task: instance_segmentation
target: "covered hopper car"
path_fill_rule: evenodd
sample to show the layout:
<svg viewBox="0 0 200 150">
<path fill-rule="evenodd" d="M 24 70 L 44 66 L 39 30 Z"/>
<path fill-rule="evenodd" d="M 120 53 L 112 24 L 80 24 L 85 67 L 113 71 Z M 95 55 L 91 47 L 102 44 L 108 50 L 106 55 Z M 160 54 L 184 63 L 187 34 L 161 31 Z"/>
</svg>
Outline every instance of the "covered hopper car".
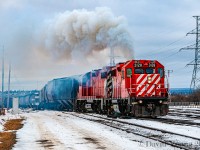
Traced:
<svg viewBox="0 0 200 150">
<path fill-rule="evenodd" d="M 74 101 L 77 96 L 78 90 L 79 85 L 78 78 L 74 76 L 75 77 L 58 78 L 50 81 L 44 86 L 40 92 L 40 98 L 41 102 L 40 107 L 42 107 L 46 109 L 62 110 L 66 109 L 67 110 L 72 110 L 73 108 L 73 103 Z"/>
</svg>

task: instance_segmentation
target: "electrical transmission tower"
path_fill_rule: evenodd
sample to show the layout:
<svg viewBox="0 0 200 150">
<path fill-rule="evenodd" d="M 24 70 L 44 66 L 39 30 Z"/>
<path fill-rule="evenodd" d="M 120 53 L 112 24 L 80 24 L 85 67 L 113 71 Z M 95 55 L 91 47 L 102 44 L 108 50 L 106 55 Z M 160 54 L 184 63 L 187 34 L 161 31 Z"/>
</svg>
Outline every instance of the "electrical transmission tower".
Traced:
<svg viewBox="0 0 200 150">
<path fill-rule="evenodd" d="M 200 80 L 198 77 L 197 79 L 197 74 L 200 69 L 199 64 L 200 66 L 200 43 L 199 45 L 200 41 L 199 42 L 200 38 L 200 16 L 193 16 L 196 20 L 196 28 L 186 34 L 187 35 L 191 34 L 195 34 L 196 36 L 196 43 L 192 45 L 188 46 L 184 48 L 179 49 L 182 50 L 195 50 L 195 59 L 188 64 L 187 63 L 187 67 L 189 65 L 193 65 L 194 67 L 193 71 L 192 78 L 190 86 L 191 90 L 193 87 L 193 89 L 197 89 L 198 87 L 198 82 L 200 82 Z"/>
</svg>

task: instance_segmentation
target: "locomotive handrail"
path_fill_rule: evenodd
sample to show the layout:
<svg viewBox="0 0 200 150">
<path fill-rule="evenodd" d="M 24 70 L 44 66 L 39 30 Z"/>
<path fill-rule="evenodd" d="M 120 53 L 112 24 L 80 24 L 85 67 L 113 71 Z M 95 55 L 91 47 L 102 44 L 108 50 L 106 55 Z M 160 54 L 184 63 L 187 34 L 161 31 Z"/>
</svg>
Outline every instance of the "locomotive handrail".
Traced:
<svg viewBox="0 0 200 150">
<path fill-rule="evenodd" d="M 148 85 L 146 84 L 130 84 L 133 85 Z M 151 84 L 154 85 L 164 85 L 165 87 L 165 84 Z M 149 85 L 151 85 L 150 83 Z"/>
<path fill-rule="evenodd" d="M 165 86 L 165 84 L 159 84 L 161 87 L 158 89 L 167 89 Z M 140 85 L 147 87 L 146 86 L 146 84 L 133 84 L 131 85 L 137 85 L 135 86 Z M 132 87 L 130 88 L 126 88 L 129 89 L 137 89 L 137 87 Z M 158 87 L 158 84 L 151 84 L 153 85 L 157 85 Z M 164 86 L 164 87 L 163 88 L 163 86 Z"/>
</svg>

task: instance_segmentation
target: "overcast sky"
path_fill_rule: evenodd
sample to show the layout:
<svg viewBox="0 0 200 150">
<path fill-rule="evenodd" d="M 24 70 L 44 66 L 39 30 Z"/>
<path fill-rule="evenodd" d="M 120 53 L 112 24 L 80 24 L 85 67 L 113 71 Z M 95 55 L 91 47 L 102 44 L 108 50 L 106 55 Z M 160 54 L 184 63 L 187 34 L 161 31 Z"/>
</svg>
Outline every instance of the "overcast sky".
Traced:
<svg viewBox="0 0 200 150">
<path fill-rule="evenodd" d="M 43 25 L 46 20 L 50 20 L 59 14 L 69 11 L 84 9 L 94 12 L 97 7 L 107 7 L 116 17 L 123 16 L 126 27 L 132 37 L 132 41 L 135 59 L 150 59 L 160 61 L 166 68 L 166 70 L 173 70 L 173 72 L 170 76 L 170 83 L 172 88 L 181 87 L 189 87 L 190 85 L 193 67 L 191 66 L 185 68 L 186 64 L 193 60 L 194 56 L 194 51 L 186 51 L 178 52 L 180 48 L 193 44 L 195 41 L 195 35 L 186 36 L 186 33 L 195 28 L 195 19 L 191 16 L 200 15 L 200 0 L 113 0 L 61 0 L 0 0 L 0 49 L 4 44 L 5 54 L 5 85 L 7 89 L 8 71 L 8 63 L 11 62 L 12 66 L 11 83 L 12 81 L 11 89 L 40 89 L 49 80 L 54 78 L 63 77 L 75 74 L 80 74 L 90 70 L 98 68 L 106 64 L 101 62 L 91 64 L 77 64 L 72 61 L 58 61 L 47 56 L 40 57 L 41 54 L 29 47 L 34 44 L 37 37 L 38 29 Z M 105 57 L 107 64 L 109 63 L 109 57 Z"/>
</svg>

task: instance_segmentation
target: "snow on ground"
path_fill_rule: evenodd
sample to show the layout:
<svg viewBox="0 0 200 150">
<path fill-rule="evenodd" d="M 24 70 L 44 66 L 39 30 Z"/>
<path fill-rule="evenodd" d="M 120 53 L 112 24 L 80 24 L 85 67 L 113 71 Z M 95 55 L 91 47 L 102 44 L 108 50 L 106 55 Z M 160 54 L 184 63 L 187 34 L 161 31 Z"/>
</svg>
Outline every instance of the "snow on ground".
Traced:
<svg viewBox="0 0 200 150">
<path fill-rule="evenodd" d="M 32 150 L 55 149 L 64 150 L 68 149 L 73 150 L 78 150 L 109 149 L 122 149 L 126 150 L 137 149 L 141 150 L 150 149 L 174 149 L 174 148 L 158 142 L 135 135 L 124 132 L 101 124 L 78 118 L 67 113 L 67 114 L 61 112 L 51 111 L 29 112 L 31 113 L 27 112 L 23 112 L 19 115 L 13 115 L 8 113 L 4 116 L 0 116 L 0 131 L 4 130 L 3 129 L 3 125 L 6 120 L 19 118 L 23 116 L 27 118 L 24 122 L 24 127 L 17 131 L 17 142 L 14 146 L 13 150 L 25 150 L 29 149 Z M 159 122 L 156 121 L 136 119 L 119 119 L 128 122 L 135 123 L 141 125 L 162 129 L 173 132 L 199 138 L 200 136 L 200 128 L 181 125 L 176 125 Z M 181 110 L 185 110 L 193 112 L 200 109 L 196 108 L 181 108 Z M 165 116 L 164 118 L 184 119 L 184 117 L 172 116 Z M 175 107 L 170 109 L 176 109 Z M 180 108 L 177 109 L 180 110 Z"/>
<path fill-rule="evenodd" d="M 135 149 L 139 150 L 154 149 L 164 149 L 168 150 L 173 148 L 164 144 L 148 139 L 121 131 L 98 123 L 78 118 L 73 116 L 68 113 L 66 114 L 61 112 L 49 111 L 39 111 L 41 112 L 27 113 L 22 114 L 28 119 L 26 120 L 23 128 L 17 131 L 17 142 L 14 146 L 13 150 L 22 150 L 31 149 L 35 150 L 52 149 L 67 150 L 65 149 L 74 150 L 85 150 L 104 149 L 109 150 L 113 149 L 118 150 L 130 150 Z"/>
</svg>

